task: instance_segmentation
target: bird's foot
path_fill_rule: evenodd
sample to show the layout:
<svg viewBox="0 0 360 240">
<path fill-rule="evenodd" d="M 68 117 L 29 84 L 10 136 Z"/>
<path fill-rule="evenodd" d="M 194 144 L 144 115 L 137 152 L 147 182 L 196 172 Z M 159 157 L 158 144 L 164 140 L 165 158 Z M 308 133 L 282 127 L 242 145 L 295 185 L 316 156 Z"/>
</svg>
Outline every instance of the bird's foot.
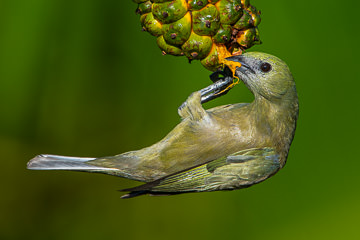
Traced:
<svg viewBox="0 0 360 240">
<path fill-rule="evenodd" d="M 184 103 L 178 108 L 178 112 L 181 118 L 185 118 L 189 117 L 192 120 L 196 120 L 194 121 L 200 120 L 207 114 L 204 108 L 202 107 L 201 102 L 201 95 L 200 90 L 196 92 L 192 93 Z"/>
</svg>

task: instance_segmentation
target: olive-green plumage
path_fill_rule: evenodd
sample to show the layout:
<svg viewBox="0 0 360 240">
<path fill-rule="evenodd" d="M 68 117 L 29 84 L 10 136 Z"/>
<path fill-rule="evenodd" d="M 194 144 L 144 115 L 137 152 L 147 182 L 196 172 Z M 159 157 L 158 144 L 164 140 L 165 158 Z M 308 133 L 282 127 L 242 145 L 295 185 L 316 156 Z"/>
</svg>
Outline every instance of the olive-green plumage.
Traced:
<svg viewBox="0 0 360 240">
<path fill-rule="evenodd" d="M 147 184 L 128 190 L 133 192 L 124 197 L 131 197 L 146 193 L 156 194 L 222 190 L 231 190 L 250 186 L 266 179 L 274 174 L 285 165 L 290 146 L 294 136 L 298 111 L 298 101 L 295 84 L 290 70 L 284 62 L 276 57 L 264 53 L 250 52 L 242 55 L 228 58 L 228 60 L 241 62 L 242 66 L 236 70 L 236 74 L 255 96 L 255 100 L 251 103 L 227 105 L 205 110 L 200 103 L 200 93 L 196 92 L 189 97 L 185 103 L 179 110 L 182 121 L 163 139 L 154 145 L 140 150 L 109 157 L 97 158 L 76 158 L 47 155 L 40 155 L 31 160 L 27 167 L 31 169 L 55 169 L 100 172 L 146 182 Z"/>
</svg>

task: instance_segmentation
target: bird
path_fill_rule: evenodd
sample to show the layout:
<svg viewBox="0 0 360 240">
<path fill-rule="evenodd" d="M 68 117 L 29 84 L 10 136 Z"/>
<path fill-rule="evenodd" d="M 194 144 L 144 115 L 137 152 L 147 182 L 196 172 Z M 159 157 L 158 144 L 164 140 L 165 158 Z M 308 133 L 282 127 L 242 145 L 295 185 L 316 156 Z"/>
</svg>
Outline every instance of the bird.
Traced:
<svg viewBox="0 0 360 240">
<path fill-rule="evenodd" d="M 153 196 L 162 195 L 173 195 L 183 193 L 241 189 L 246 188 L 263 181 L 274 175 L 285 165 L 294 136 L 299 112 L 298 96 L 294 79 L 290 70 L 286 63 L 277 57 L 263 52 L 246 52 L 245 54 L 228 57 L 227 61 L 239 63 L 240 67 L 236 67 L 235 74 L 254 95 L 254 100 L 250 103 L 239 103 L 220 106 L 205 110 L 202 105 L 202 96 L 200 91 L 192 93 L 178 110 L 182 121 L 160 141 L 146 148 L 113 156 L 94 158 L 72 157 L 53 155 L 39 155 L 29 161 L 27 165 L 27 169 L 38 170 L 67 170 L 103 173 L 139 181 L 144 183 L 136 187 L 120 190 L 126 192 L 121 198 L 130 198 L 146 194 Z"/>
</svg>

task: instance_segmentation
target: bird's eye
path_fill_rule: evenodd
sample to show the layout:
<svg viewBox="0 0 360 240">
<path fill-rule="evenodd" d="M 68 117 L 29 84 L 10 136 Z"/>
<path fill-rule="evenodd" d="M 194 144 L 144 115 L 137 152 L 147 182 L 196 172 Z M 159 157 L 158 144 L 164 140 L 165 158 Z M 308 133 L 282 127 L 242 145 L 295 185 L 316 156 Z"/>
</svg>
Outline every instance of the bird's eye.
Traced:
<svg viewBox="0 0 360 240">
<path fill-rule="evenodd" d="M 261 71 L 265 73 L 266 73 L 270 71 L 271 71 L 272 68 L 271 64 L 270 64 L 266 62 L 264 64 L 263 62 L 260 66 Z"/>
</svg>

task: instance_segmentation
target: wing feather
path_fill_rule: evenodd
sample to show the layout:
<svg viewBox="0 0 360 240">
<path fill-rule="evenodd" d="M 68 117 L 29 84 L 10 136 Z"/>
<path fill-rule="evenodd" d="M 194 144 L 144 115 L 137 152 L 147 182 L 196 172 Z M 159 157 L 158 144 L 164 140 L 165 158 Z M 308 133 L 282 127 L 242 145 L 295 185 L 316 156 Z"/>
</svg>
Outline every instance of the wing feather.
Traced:
<svg viewBox="0 0 360 240">
<path fill-rule="evenodd" d="M 230 190 L 244 188 L 260 182 L 276 173 L 280 167 L 279 156 L 273 148 L 254 148 L 241 151 L 226 157 L 221 158 L 210 162 L 163 178 L 134 188 L 121 190 L 124 191 L 130 191 L 131 193 L 123 196 L 127 198 L 149 193 L 153 195 L 166 195 L 177 194 L 187 192 L 216 191 L 214 190 Z"/>
</svg>

